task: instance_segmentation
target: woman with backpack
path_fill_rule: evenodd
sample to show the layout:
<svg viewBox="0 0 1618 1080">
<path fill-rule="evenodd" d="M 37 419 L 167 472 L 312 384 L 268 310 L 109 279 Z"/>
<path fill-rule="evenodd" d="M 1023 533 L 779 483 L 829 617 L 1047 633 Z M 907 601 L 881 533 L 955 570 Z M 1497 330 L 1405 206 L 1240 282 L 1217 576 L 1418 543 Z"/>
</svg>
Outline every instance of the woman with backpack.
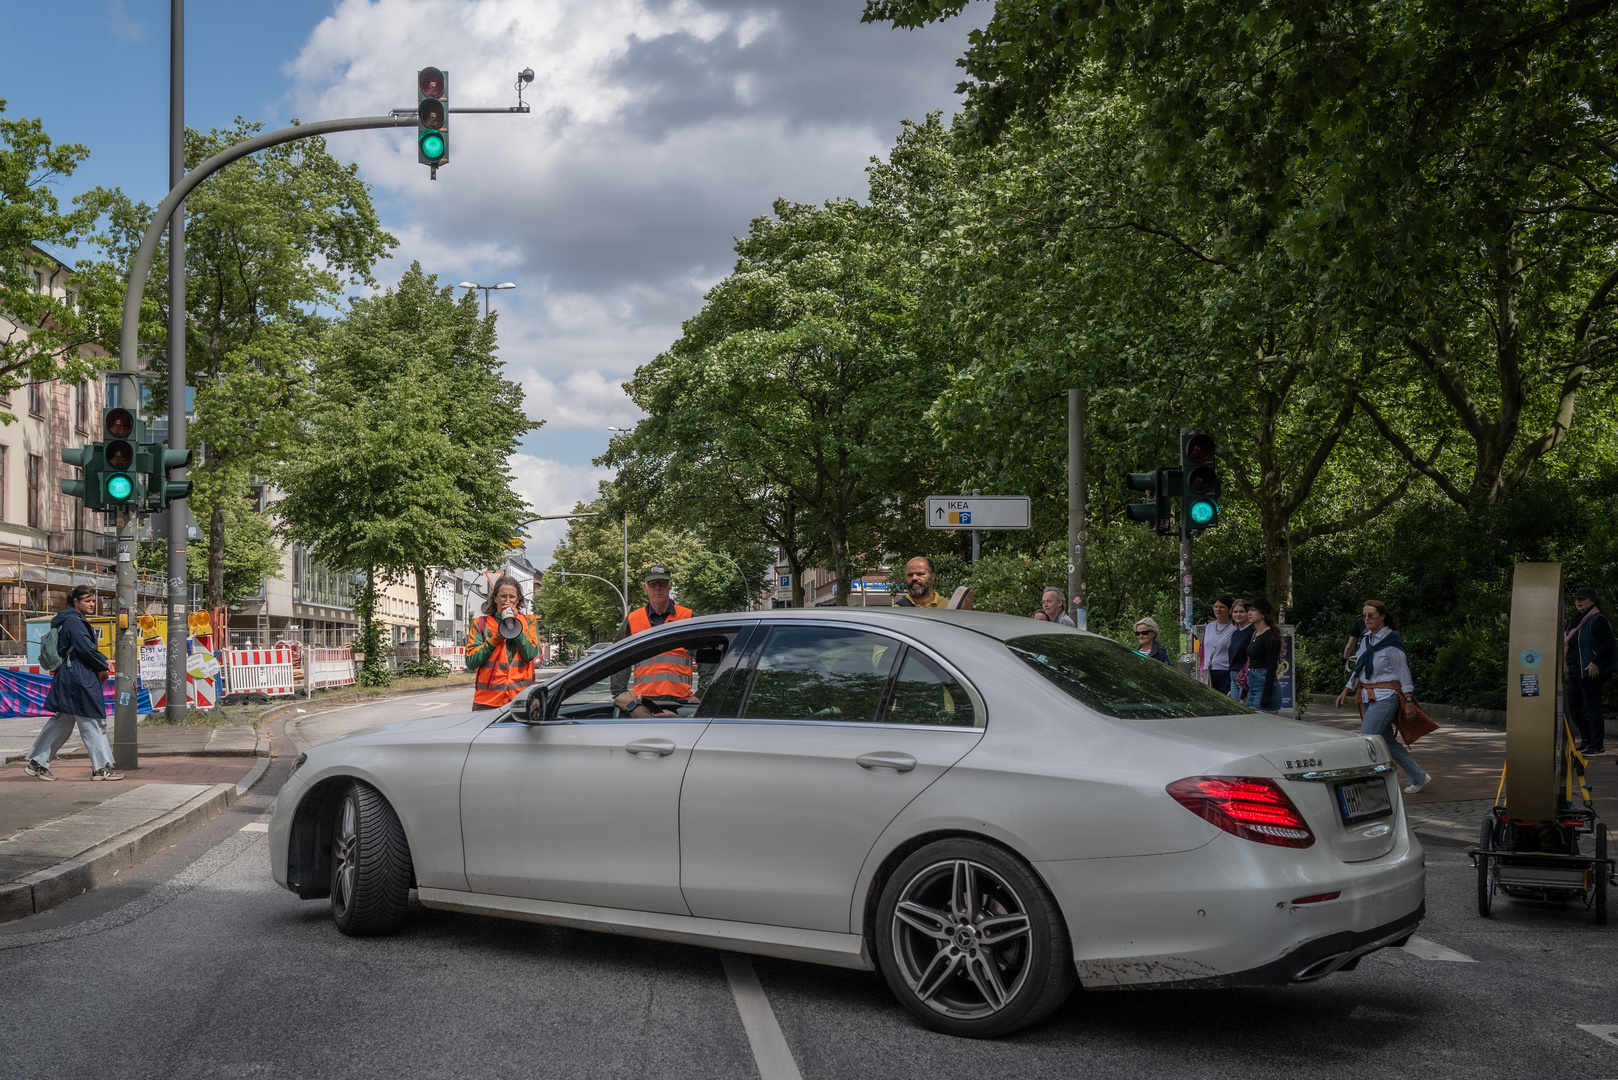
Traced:
<svg viewBox="0 0 1618 1080">
<path fill-rule="evenodd" d="M 55 651 L 61 658 L 44 704 L 46 709 L 54 713 L 41 729 L 29 753 L 24 771 L 41 780 L 53 781 L 59 778 L 50 771 L 49 763 L 66 742 L 76 724 L 92 762 L 92 780 L 111 781 L 124 779 L 124 774 L 113 768 L 111 750 L 105 732 L 105 699 L 102 685 L 110 667 L 97 647 L 94 633 L 87 620 L 97 609 L 97 596 L 92 587 L 80 584 L 69 592 L 68 605 L 53 618 L 47 638 L 54 634 Z"/>
</svg>

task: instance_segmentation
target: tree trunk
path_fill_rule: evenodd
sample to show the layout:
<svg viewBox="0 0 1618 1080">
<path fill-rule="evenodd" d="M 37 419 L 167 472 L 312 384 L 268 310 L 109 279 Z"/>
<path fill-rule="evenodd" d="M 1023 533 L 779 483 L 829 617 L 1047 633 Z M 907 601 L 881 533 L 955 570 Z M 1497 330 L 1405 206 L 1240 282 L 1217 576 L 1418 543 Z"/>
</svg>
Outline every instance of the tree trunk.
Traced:
<svg viewBox="0 0 1618 1080">
<path fill-rule="evenodd" d="M 426 662 L 431 654 L 430 649 L 433 638 L 433 622 L 436 612 L 432 591 L 429 587 L 426 567 L 416 566 L 414 570 L 418 605 L 418 613 L 419 661 Z"/>
<path fill-rule="evenodd" d="M 784 549 L 789 568 L 790 582 L 790 606 L 801 609 L 804 605 L 804 588 L 802 575 L 804 566 L 804 561 L 801 553 L 794 547 L 789 546 Z"/>
<path fill-rule="evenodd" d="M 217 502 L 210 513 L 209 522 L 208 576 L 208 603 L 211 610 L 225 607 L 225 524 L 222 504 Z"/>
</svg>

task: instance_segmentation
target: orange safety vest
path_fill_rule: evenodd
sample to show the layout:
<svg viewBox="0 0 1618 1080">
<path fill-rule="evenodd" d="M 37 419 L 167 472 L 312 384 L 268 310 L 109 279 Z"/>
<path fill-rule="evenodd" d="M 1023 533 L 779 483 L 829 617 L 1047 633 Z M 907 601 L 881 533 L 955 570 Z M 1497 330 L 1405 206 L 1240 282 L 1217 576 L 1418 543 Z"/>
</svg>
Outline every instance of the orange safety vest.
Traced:
<svg viewBox="0 0 1618 1080">
<path fill-rule="evenodd" d="M 690 653 L 684 649 L 676 649 L 656 656 L 634 666 L 632 678 L 632 692 L 641 697 L 670 697 L 683 698 L 691 696 L 694 667 Z M 631 635 L 642 633 L 652 628 L 648 609 L 644 606 L 630 613 L 628 623 Z M 675 604 L 665 622 L 692 618 L 692 610 Z"/>
<path fill-rule="evenodd" d="M 475 634 L 479 632 L 497 637 L 495 649 L 487 661 L 477 668 L 473 704 L 498 707 L 508 704 L 523 689 L 534 684 L 535 660 L 522 661 L 514 649 L 510 649 L 507 639 L 499 636 L 499 620 L 492 616 L 482 615 L 475 620 Z M 537 646 L 537 620 L 531 615 L 518 613 L 518 618 L 523 621 L 523 635 Z"/>
</svg>

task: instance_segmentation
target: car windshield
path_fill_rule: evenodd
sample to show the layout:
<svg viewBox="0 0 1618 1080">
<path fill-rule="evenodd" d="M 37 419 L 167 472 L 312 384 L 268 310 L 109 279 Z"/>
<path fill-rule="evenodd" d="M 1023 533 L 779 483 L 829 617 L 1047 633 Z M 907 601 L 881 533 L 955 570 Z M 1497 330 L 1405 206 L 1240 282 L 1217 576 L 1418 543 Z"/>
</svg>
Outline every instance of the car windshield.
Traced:
<svg viewBox="0 0 1618 1080">
<path fill-rule="evenodd" d="M 1005 643 L 1023 661 L 1061 689 L 1091 709 L 1109 716 L 1128 719 L 1158 719 L 1228 715 L 1249 712 L 1245 707 L 1165 665 L 1106 639 L 1079 634 L 1039 634 L 1011 639 Z"/>
</svg>

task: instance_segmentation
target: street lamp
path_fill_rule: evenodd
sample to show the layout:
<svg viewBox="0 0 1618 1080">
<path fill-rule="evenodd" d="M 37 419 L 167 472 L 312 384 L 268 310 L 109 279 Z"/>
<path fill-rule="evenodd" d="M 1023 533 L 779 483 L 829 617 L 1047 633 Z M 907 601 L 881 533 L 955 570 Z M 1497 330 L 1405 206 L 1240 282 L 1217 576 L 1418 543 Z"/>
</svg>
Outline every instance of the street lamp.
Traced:
<svg viewBox="0 0 1618 1080">
<path fill-rule="evenodd" d="M 516 287 L 515 283 L 505 282 L 487 286 L 468 281 L 463 281 L 457 286 L 462 288 L 483 290 L 485 294 L 485 317 L 489 316 L 489 295 L 490 291 L 512 289 Z"/>
<path fill-rule="evenodd" d="M 747 589 L 746 578 L 738 562 L 731 557 L 710 549 L 699 549 L 703 552 L 726 560 L 736 569 L 745 594 Z M 753 607 L 753 598 L 749 593 L 746 597 L 747 610 L 751 611 Z"/>
<path fill-rule="evenodd" d="M 626 508 L 623 523 L 623 568 L 624 572 L 623 591 L 627 597 L 629 590 L 628 534 L 629 520 L 628 512 Z M 627 433 L 633 430 L 610 425 L 607 430 L 619 433 Z"/>
<path fill-rule="evenodd" d="M 626 598 L 626 606 L 629 591 L 628 540 L 628 518 L 627 512 L 624 519 L 623 534 L 623 562 L 624 584 L 620 595 Z M 519 528 L 537 521 L 554 520 L 567 520 L 600 516 L 597 512 L 537 516 L 526 519 L 518 524 Z"/>
<path fill-rule="evenodd" d="M 545 573 L 554 573 L 560 577 L 575 576 L 587 577 L 607 584 L 620 598 L 625 619 L 628 618 L 629 610 L 625 593 L 620 593 L 617 587 L 609 580 L 596 575 L 580 572 L 565 571 L 559 568 L 552 567 Z"/>
</svg>

